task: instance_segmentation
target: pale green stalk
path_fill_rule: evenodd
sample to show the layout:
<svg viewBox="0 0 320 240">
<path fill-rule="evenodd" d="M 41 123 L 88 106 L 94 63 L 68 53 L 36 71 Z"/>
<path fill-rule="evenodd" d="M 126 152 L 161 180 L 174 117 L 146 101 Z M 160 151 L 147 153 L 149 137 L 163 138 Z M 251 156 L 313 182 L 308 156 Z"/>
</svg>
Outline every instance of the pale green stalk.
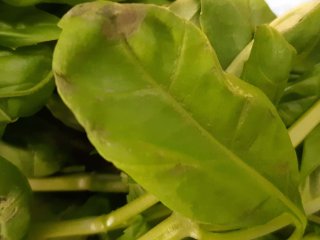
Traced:
<svg viewBox="0 0 320 240">
<path fill-rule="evenodd" d="M 196 228 L 195 223 L 193 223 L 190 219 L 184 218 L 175 214 L 172 214 L 172 215 L 153 228 L 137 240 L 179 240 L 193 235 L 192 232 Z"/>
<path fill-rule="evenodd" d="M 132 218 L 149 208 L 158 202 L 158 199 L 151 194 L 147 193 L 118 209 L 106 215 L 102 215 L 97 217 L 90 217 L 72 220 L 68 220 L 56 222 L 52 222 L 40 223 L 34 225 L 29 236 L 29 240 L 42 240 L 50 238 L 76 236 L 89 235 L 108 232 L 108 231 L 117 229 L 127 225 Z"/>
<path fill-rule="evenodd" d="M 288 130 L 291 141 L 294 147 L 297 147 L 305 138 L 320 122 L 320 100 L 318 100 L 314 105 L 297 120 Z"/>
<path fill-rule="evenodd" d="M 29 183 L 33 191 L 39 192 L 62 191 L 86 191 L 109 192 L 128 192 L 128 186 L 121 179 L 120 175 L 110 174 L 84 174 L 78 174 L 62 176 L 43 178 L 30 178 Z"/>
</svg>

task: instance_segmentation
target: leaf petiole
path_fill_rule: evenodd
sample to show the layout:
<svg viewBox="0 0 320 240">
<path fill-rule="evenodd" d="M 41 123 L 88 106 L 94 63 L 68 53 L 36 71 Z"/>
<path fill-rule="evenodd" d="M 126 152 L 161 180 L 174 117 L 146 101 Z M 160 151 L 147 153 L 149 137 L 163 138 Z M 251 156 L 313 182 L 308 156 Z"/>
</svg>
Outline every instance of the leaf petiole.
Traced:
<svg viewBox="0 0 320 240">
<path fill-rule="evenodd" d="M 103 233 L 123 227 L 134 217 L 157 203 L 158 199 L 151 194 L 147 193 L 118 209 L 107 214 L 96 217 L 90 217 L 78 219 L 55 222 L 39 223 L 34 225 L 31 230 L 29 237 L 30 240 L 41 240 L 49 238 L 64 237 L 75 236 L 90 235 L 94 234 Z"/>
<path fill-rule="evenodd" d="M 41 192 L 46 191 L 86 191 L 109 192 L 116 192 L 116 193 L 128 191 L 128 186 L 121 179 L 120 175 L 110 174 L 74 174 L 72 175 L 62 176 L 43 178 L 30 178 L 29 183 L 33 191 Z"/>
</svg>

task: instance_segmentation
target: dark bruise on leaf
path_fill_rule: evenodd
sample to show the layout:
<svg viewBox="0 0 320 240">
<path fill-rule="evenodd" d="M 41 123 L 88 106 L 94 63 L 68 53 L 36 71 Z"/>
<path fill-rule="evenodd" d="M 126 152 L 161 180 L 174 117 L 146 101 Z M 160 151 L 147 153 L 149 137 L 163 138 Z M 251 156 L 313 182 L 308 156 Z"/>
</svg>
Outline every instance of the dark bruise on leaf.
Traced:
<svg viewBox="0 0 320 240">
<path fill-rule="evenodd" d="M 135 8 L 130 5 L 123 7 L 119 7 L 116 5 L 104 8 L 103 15 L 107 17 L 102 29 L 103 33 L 108 39 L 112 40 L 116 40 L 124 36 L 127 37 L 135 31 L 140 25 L 144 18 L 145 14 L 144 10 Z"/>
<path fill-rule="evenodd" d="M 138 29 L 145 16 L 145 12 L 144 8 L 136 8 L 134 4 L 130 4 L 124 6 L 120 4 L 111 4 L 104 7 L 100 7 L 104 3 L 97 3 L 93 5 L 89 3 L 84 3 L 77 6 L 65 16 L 70 17 L 80 17 L 85 18 L 89 21 L 93 21 L 99 18 L 103 19 L 102 28 L 102 33 L 110 40 L 118 40 L 123 37 L 127 37 Z M 96 14 L 87 14 L 91 12 Z"/>
</svg>

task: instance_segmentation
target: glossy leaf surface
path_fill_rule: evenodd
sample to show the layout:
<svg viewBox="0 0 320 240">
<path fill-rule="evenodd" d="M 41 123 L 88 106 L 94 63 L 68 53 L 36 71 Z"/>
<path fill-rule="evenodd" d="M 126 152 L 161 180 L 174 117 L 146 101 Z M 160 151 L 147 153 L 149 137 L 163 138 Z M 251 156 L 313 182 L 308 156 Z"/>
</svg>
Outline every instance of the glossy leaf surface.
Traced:
<svg viewBox="0 0 320 240">
<path fill-rule="evenodd" d="M 254 41 L 250 56 L 244 67 L 241 77 L 244 80 L 261 89 L 269 98 L 274 104 L 277 104 L 282 95 L 287 83 L 295 54 L 295 49 L 275 30 L 267 25 L 258 26 L 254 39 Z"/>
<path fill-rule="evenodd" d="M 25 236 L 28 230 L 31 216 L 30 217 L 31 199 L 31 190 L 25 177 L 15 166 L 8 161 L 1 157 L 0 158 L 0 167 L 1 171 L 0 178 L 0 239 L 17 240 L 24 239 Z"/>
<path fill-rule="evenodd" d="M 8 123 L 14 121 L 19 117 L 30 116 L 43 107 L 54 89 L 54 83 L 52 78 L 51 67 L 52 52 L 51 49 L 45 46 L 40 45 L 30 47 L 20 48 L 16 50 L 11 50 L 4 48 L 0 48 L 0 125 L 4 126 Z"/>
<path fill-rule="evenodd" d="M 23 46 L 32 45 L 42 42 L 56 40 L 60 34 L 60 30 L 57 26 L 58 18 L 46 12 L 40 10 L 34 7 L 30 7 L 18 8 L 10 6 L 0 2 L 0 46 L 15 48 Z"/>
<path fill-rule="evenodd" d="M 229 0 L 223 1 L 201 0 L 201 8 L 200 21 L 201 27 L 208 37 L 213 47 L 216 51 L 218 57 L 223 68 L 226 68 L 243 48 L 252 40 L 255 29 L 255 27 L 261 24 L 271 22 L 275 17 L 275 16 L 267 5 L 264 0 Z"/>
<path fill-rule="evenodd" d="M 59 92 L 65 102 L 85 129 L 90 139 L 101 155 L 110 160 L 170 208 L 198 222 L 240 228 L 263 223 L 287 211 L 303 225 L 304 218 L 299 209 L 300 202 L 297 190 L 298 174 L 295 154 L 286 131 L 274 107 L 258 89 L 232 76 L 225 75 L 211 46 L 204 34 L 191 23 L 180 18 L 164 8 L 148 5 L 125 5 L 103 2 L 78 5 L 64 17 L 60 23 L 63 30 L 55 51 L 53 67 Z"/>
</svg>

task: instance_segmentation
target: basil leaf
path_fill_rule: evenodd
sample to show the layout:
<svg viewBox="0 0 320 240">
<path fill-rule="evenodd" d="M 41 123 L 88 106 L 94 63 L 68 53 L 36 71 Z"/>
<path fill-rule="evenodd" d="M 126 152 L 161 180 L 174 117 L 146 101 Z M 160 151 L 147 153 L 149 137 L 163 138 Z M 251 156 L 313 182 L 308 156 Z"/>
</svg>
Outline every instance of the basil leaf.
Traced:
<svg viewBox="0 0 320 240">
<path fill-rule="evenodd" d="M 51 67 L 52 52 L 51 49 L 45 46 L 40 45 L 30 47 L 20 48 L 16 50 L 11 50 L 0 47 L 0 126 L 4 127 L 8 123 L 15 121 L 17 118 L 22 117 L 29 116 L 33 114 L 43 107 L 52 93 L 55 86 L 52 78 Z"/>
<path fill-rule="evenodd" d="M 314 1 L 307 3 L 303 6 L 301 6 L 274 20 L 270 25 L 277 29 L 281 33 L 282 33 L 289 43 L 294 46 L 299 54 L 310 48 L 314 43 L 318 41 L 319 37 L 320 29 L 319 23 L 320 17 L 320 5 L 318 1 Z"/>
<path fill-rule="evenodd" d="M 286 87 L 295 54 L 295 49 L 275 30 L 267 25 L 261 25 L 256 32 L 253 45 L 250 56 L 244 67 L 241 77 L 244 80 L 261 89 L 269 98 L 274 104 L 278 103 Z"/>
<path fill-rule="evenodd" d="M 34 7 L 28 7 L 18 8 L 10 6 L 0 2 L 0 46 L 3 46 L 13 48 L 21 47 L 22 46 L 33 45 L 37 43 L 55 40 L 59 37 L 60 31 L 57 25 L 59 18 L 56 17 L 46 12 L 40 10 Z"/>
<path fill-rule="evenodd" d="M 294 81 L 290 81 L 286 87 L 283 95 L 278 106 L 278 111 L 284 122 L 288 127 L 292 124 L 305 112 L 320 98 L 320 64 L 314 66 L 312 70 L 304 74 Z"/>
<path fill-rule="evenodd" d="M 285 212 L 295 218 L 299 228 L 303 229 L 305 218 L 300 209 L 300 198 L 297 188 L 299 177 L 294 150 L 290 142 L 287 132 L 272 103 L 256 88 L 232 76 L 226 75 L 222 70 L 215 54 L 205 35 L 193 24 L 178 17 L 166 9 L 152 5 L 124 5 L 106 2 L 96 2 L 77 6 L 66 15 L 59 24 L 63 30 L 54 53 L 53 66 L 59 93 L 86 131 L 90 139 L 100 154 L 127 173 L 147 190 L 155 195 L 168 207 L 200 223 L 228 226 L 235 229 L 248 227 L 263 223 Z"/>
<path fill-rule="evenodd" d="M 217 54 L 223 68 L 227 68 L 232 61 L 252 39 L 255 29 L 255 27 L 261 24 L 271 22 L 275 17 L 275 16 L 264 0 L 229 0 L 223 1 L 201 0 L 201 8 L 200 21 L 201 27 L 208 37 Z"/>
</svg>

